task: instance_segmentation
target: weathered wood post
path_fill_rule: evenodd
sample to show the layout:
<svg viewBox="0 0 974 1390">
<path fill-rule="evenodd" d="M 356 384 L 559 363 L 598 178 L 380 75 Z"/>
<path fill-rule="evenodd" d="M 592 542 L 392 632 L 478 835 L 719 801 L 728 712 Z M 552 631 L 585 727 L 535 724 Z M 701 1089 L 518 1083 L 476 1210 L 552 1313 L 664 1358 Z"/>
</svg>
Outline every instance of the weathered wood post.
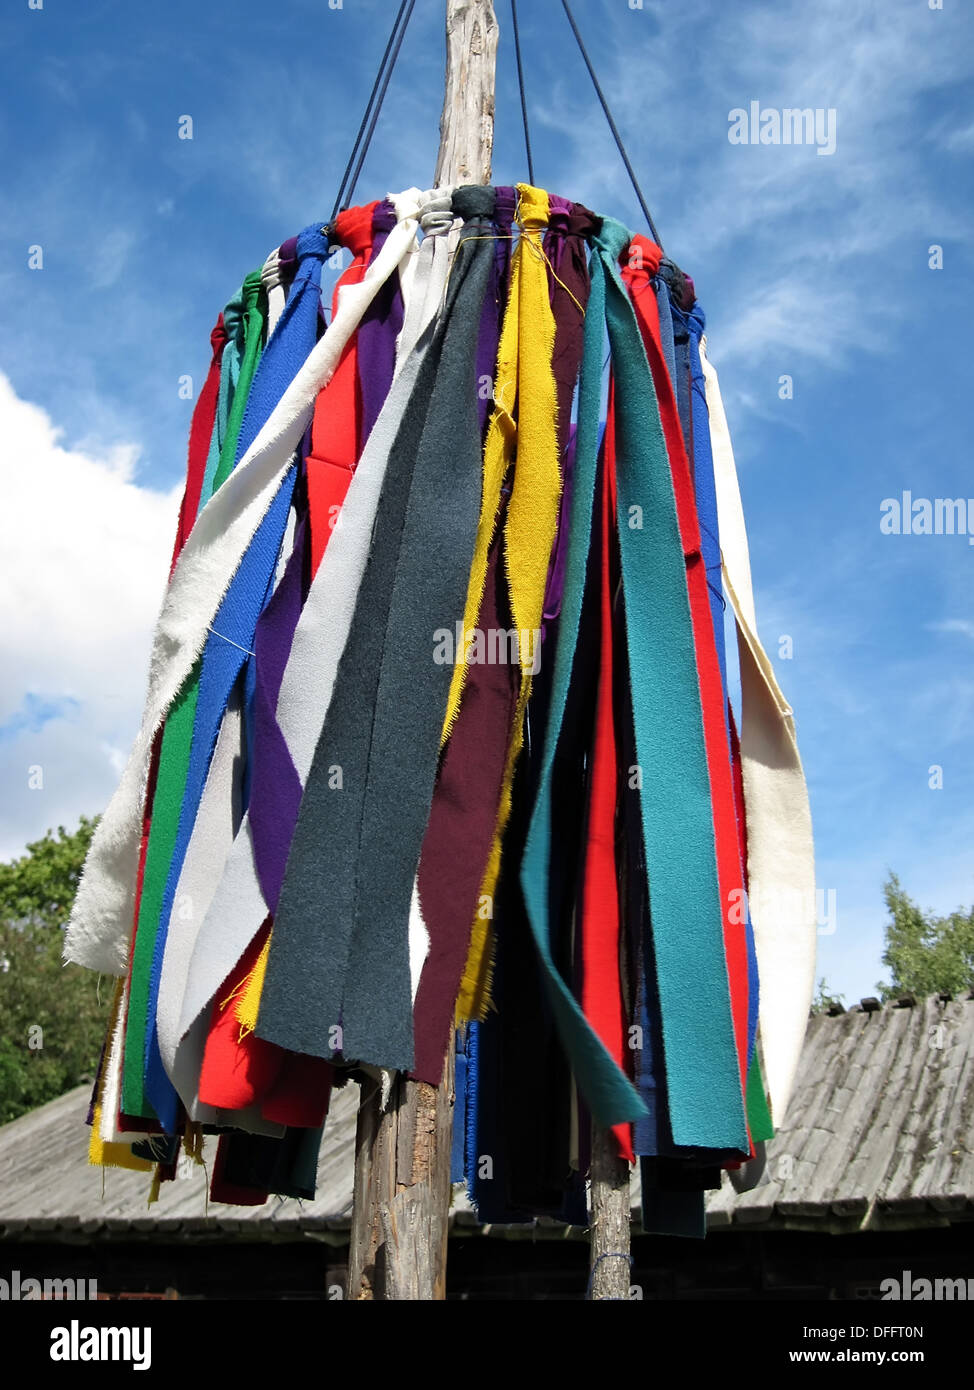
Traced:
<svg viewBox="0 0 974 1390">
<path fill-rule="evenodd" d="M 612 1132 L 592 1124 L 591 1189 L 592 1224 L 590 1234 L 590 1297 L 593 1301 L 612 1300 L 628 1300 L 630 1285 L 630 1180 L 628 1163 L 618 1156 Z"/>
<path fill-rule="evenodd" d="M 445 1299 L 455 1059 L 451 1043 L 444 1077 L 439 1087 L 396 1077 L 386 1110 L 382 1111 L 380 1085 L 363 1085 L 357 1128 L 353 1220 L 350 1250 L 348 1296 L 353 1299 Z M 446 0 L 446 81 L 434 186 L 470 183 L 489 184 L 491 174 L 496 56 L 498 32 L 492 0 Z"/>
<path fill-rule="evenodd" d="M 446 0 L 446 31 L 447 58 L 444 103 L 440 121 L 440 144 L 434 179 L 436 186 L 467 183 L 486 184 L 490 182 L 494 123 L 495 75 L 498 28 L 491 0 Z"/>
</svg>

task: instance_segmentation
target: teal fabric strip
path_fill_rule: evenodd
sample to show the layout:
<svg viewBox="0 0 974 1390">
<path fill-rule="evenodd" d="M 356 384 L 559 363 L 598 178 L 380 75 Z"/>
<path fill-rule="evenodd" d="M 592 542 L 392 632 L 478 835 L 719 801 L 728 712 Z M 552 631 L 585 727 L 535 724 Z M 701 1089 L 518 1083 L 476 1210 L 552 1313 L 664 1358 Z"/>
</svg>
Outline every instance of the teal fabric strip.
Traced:
<svg viewBox="0 0 974 1390">
<path fill-rule="evenodd" d="M 585 317 L 584 347 L 579 390 L 577 440 L 564 591 L 556 644 L 551 698 L 539 781 L 521 865 L 521 883 L 533 937 L 541 960 L 542 975 L 560 1035 L 582 1093 L 594 1118 L 604 1126 L 646 1117 L 647 1110 L 626 1074 L 621 1070 L 585 1018 L 583 1011 L 557 968 L 552 956 L 548 888 L 551 857 L 552 785 L 553 766 L 564 715 L 577 639 L 590 541 L 597 462 L 606 291 L 605 276 L 599 256 L 593 254 L 591 290 Z"/>
<path fill-rule="evenodd" d="M 601 264 L 616 395 L 618 522 L 637 756 L 641 772 L 641 808 L 672 1135 L 676 1145 L 749 1150 L 731 1009 L 715 852 L 712 804 L 684 559 L 668 459 L 655 392 L 637 321 L 618 269 L 618 258 L 631 239 L 625 226 L 606 218 L 596 242 L 592 265 Z"/>
<path fill-rule="evenodd" d="M 238 379 L 245 338 L 244 309 L 244 284 L 224 308 L 224 324 L 228 338 L 221 361 L 221 373 L 217 412 L 210 444 L 198 510 L 202 510 L 214 491 L 214 482 L 227 433 L 230 413 Z"/>
</svg>

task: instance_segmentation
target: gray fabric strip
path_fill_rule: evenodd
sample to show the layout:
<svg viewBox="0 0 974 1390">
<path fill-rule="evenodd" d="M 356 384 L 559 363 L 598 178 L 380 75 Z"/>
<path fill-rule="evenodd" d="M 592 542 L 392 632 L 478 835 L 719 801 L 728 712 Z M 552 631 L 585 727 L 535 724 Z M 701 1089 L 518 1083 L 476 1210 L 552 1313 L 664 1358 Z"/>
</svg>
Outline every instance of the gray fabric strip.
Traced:
<svg viewBox="0 0 974 1390">
<path fill-rule="evenodd" d="M 455 192 L 455 209 L 466 221 L 441 316 L 420 341 L 425 353 L 390 456 L 352 627 L 303 796 L 275 923 L 257 1027 L 258 1036 L 296 1051 L 327 1057 L 335 1054 L 385 1067 L 408 1070 L 413 1062 L 408 926 L 410 896 L 428 809 L 451 670 L 433 662 L 433 631 L 461 614 L 479 508 L 481 466 L 473 357 L 493 250 L 489 235 L 494 190 L 470 187 Z M 385 851 L 390 813 L 398 827 L 391 853 Z M 418 699 L 402 683 L 418 679 L 425 693 Z M 402 758 L 411 770 L 391 773 Z M 368 918 L 379 902 L 386 904 L 377 918 Z"/>
</svg>

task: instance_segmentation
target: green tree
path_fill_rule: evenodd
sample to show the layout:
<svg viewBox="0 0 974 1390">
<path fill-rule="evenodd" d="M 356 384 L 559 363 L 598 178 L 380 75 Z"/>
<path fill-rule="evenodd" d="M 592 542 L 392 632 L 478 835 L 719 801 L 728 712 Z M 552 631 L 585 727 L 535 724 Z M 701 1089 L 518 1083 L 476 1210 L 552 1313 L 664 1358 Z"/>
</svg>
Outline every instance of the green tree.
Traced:
<svg viewBox="0 0 974 1390">
<path fill-rule="evenodd" d="M 0 1122 L 7 1122 L 93 1077 L 103 1039 L 112 992 L 110 983 L 79 967 L 62 963 L 63 933 L 95 822 L 83 817 L 77 829 L 69 833 L 62 827 L 29 846 L 21 858 L 0 865 Z"/>
<path fill-rule="evenodd" d="M 844 1004 L 844 995 L 833 993 L 830 988 L 824 976 L 818 980 L 817 992 L 812 1002 L 811 1011 L 814 1014 L 826 1013 L 834 1006 Z"/>
<path fill-rule="evenodd" d="M 880 982 L 877 986 L 884 1000 L 910 993 L 920 996 L 936 993 L 956 994 L 974 987 L 974 908 L 966 912 L 960 909 L 946 916 L 938 916 L 921 910 L 903 889 L 897 876 L 891 872 L 884 887 L 884 896 L 890 918 L 886 926 L 886 947 L 882 958 L 892 977 L 891 983 Z"/>
</svg>

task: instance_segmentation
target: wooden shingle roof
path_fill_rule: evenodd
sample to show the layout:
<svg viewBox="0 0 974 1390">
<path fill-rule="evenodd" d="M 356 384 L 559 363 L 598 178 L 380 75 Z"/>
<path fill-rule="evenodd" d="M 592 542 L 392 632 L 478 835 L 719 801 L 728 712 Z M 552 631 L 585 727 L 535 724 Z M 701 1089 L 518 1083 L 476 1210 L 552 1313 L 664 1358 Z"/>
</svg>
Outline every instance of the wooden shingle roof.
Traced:
<svg viewBox="0 0 974 1390">
<path fill-rule="evenodd" d="M 931 998 L 880 1007 L 870 1000 L 846 1013 L 811 1017 L 795 1092 L 786 1121 L 768 1147 L 765 1174 L 752 1191 L 738 1192 L 726 1174 L 721 1189 L 708 1195 L 709 1229 L 846 1231 L 939 1225 L 974 1219 L 974 998 Z M 176 1181 L 162 1184 L 159 1201 L 147 1207 L 148 1175 L 121 1170 L 98 1170 L 87 1165 L 86 1088 L 77 1089 L 0 1129 L 0 1239 L 74 1238 L 150 1234 L 157 1238 L 315 1239 L 342 1242 L 350 1225 L 358 1087 L 351 1085 L 335 1094 L 320 1153 L 317 1195 L 310 1203 L 274 1197 L 258 1208 L 207 1204 L 204 1170 L 184 1164 Z M 454 1223 L 468 1230 L 477 1220 L 461 1192 L 454 1202 Z M 536 1236 L 554 1223 L 528 1228 Z"/>
<path fill-rule="evenodd" d="M 708 1226 L 741 1225 L 842 1230 L 942 1224 L 974 1218 L 974 997 L 951 1000 L 936 995 L 879 1008 L 871 999 L 844 1014 L 813 1016 L 809 1021 L 795 1093 L 782 1127 L 768 1146 L 766 1179 L 750 1193 L 737 1194 L 728 1179 L 708 1203 Z"/>
<path fill-rule="evenodd" d="M 54 1232 L 92 1237 L 145 1233 L 163 1239 L 227 1234 L 262 1240 L 299 1239 L 311 1230 L 326 1240 L 333 1231 L 337 1242 L 345 1241 L 350 1222 L 358 1087 L 351 1084 L 334 1095 L 319 1158 L 317 1197 L 311 1203 L 273 1197 L 259 1207 L 207 1203 L 208 1179 L 203 1168 L 181 1159 L 176 1179 L 161 1184 L 158 1202 L 147 1205 L 151 1175 L 145 1172 L 91 1167 L 87 1160 L 89 1130 L 85 1122 L 91 1087 L 81 1087 L 0 1128 L 0 1239 L 50 1238 Z M 205 1140 L 206 1168 L 211 1166 L 216 1139 Z"/>
</svg>

